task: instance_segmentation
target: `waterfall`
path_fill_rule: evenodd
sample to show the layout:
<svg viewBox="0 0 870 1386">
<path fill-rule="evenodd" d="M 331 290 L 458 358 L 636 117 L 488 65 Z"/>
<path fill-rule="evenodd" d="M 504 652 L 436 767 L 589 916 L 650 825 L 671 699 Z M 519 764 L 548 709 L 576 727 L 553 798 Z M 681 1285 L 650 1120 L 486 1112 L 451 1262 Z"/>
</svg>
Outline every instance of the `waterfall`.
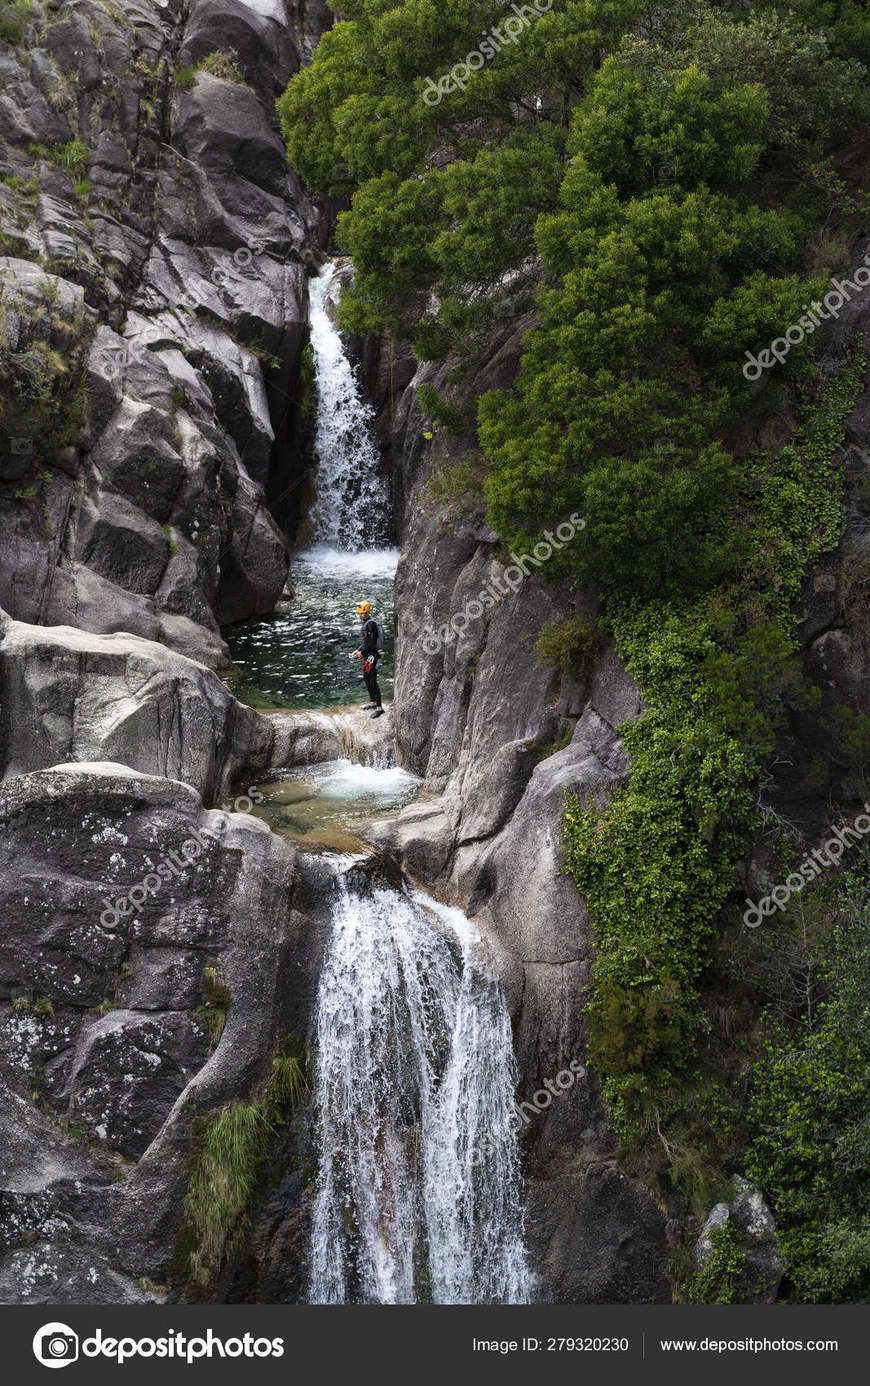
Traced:
<svg viewBox="0 0 870 1386">
<path fill-rule="evenodd" d="M 461 912 L 382 888 L 358 897 L 339 879 L 329 944 L 320 983 L 317 1011 L 317 1105 L 319 1172 L 311 1244 L 311 1300 L 316 1303 L 524 1303 L 531 1297 L 531 1280 L 523 1240 L 523 1209 L 517 1145 L 508 1121 L 514 1111 L 515 1066 L 510 1023 L 500 986 L 484 954 L 477 930 Z M 498 1133 L 489 1154 L 482 1151 L 487 1134 Z"/>
<path fill-rule="evenodd" d="M 330 317 L 329 307 L 337 297 L 338 282 L 336 266 L 329 261 L 310 286 L 310 326 L 318 406 L 316 441 L 318 460 L 316 476 L 316 500 L 313 512 L 316 545 L 346 551 L 373 549 L 385 544 L 389 536 L 389 504 L 387 487 L 381 472 L 380 459 L 372 439 L 373 409 L 363 398 L 339 334 Z"/>
</svg>

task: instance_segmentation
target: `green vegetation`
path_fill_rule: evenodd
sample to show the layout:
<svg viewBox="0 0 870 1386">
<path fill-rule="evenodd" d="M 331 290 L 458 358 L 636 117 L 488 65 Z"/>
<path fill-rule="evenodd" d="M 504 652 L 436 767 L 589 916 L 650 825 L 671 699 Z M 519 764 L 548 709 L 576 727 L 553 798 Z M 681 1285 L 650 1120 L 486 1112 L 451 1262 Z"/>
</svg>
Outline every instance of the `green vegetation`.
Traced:
<svg viewBox="0 0 870 1386">
<path fill-rule="evenodd" d="M 746 1259 L 739 1230 L 727 1220 L 721 1227 L 713 1231 L 710 1238 L 714 1250 L 706 1266 L 691 1278 L 686 1288 L 686 1298 L 689 1303 L 732 1303 L 740 1301 L 742 1288 L 746 1279 Z"/>
<path fill-rule="evenodd" d="M 601 648 L 603 638 L 594 623 L 587 618 L 575 615 L 560 622 L 548 622 L 540 630 L 535 647 L 539 661 L 546 666 L 554 668 L 563 674 L 571 673 L 582 679 L 588 677 L 594 666 L 595 659 Z"/>
<path fill-rule="evenodd" d="M 457 513 L 472 513 L 482 507 L 482 490 L 485 477 L 488 471 L 488 461 L 481 452 L 474 452 L 455 459 L 442 458 L 434 460 L 433 469 L 426 482 L 425 495 L 428 502 L 434 505 L 447 505 Z"/>
<path fill-rule="evenodd" d="M 91 151 L 80 139 L 74 138 L 64 144 L 58 144 L 49 146 L 33 143 L 29 145 L 28 152 L 32 158 L 44 160 L 62 171 L 79 184 L 84 182 L 91 156 Z"/>
<path fill-rule="evenodd" d="M 11 337 L 10 310 L 14 313 L 22 304 L 0 307 L 0 433 L 17 440 L 18 452 L 34 465 L 40 460 L 52 460 L 58 449 L 68 444 L 76 444 L 85 409 L 87 355 L 94 330 L 94 319 L 86 308 L 77 304 L 67 318 L 51 310 L 57 301 L 58 285 L 49 278 L 44 283 L 44 302 L 31 312 L 26 328 L 16 327 L 16 338 Z M 36 493 L 34 482 L 18 491 L 16 499 L 31 499 Z"/>
<path fill-rule="evenodd" d="M 246 80 L 238 64 L 237 55 L 220 51 L 216 51 L 208 55 L 196 64 L 196 71 L 203 71 L 224 80 L 241 85 L 246 85 Z"/>
<path fill-rule="evenodd" d="M 209 966 L 204 969 L 202 985 L 203 1004 L 197 1008 L 197 1013 L 206 1025 L 211 1036 L 213 1047 L 217 1046 L 223 1033 L 231 998 L 229 990 L 215 967 Z"/>
<path fill-rule="evenodd" d="M 767 972 L 765 1038 L 758 1054 L 748 1104 L 748 1175 L 761 1183 L 772 1199 L 787 1260 L 791 1298 L 810 1301 L 865 1302 L 870 1294 L 870 1219 L 866 1183 L 866 1150 L 870 1119 L 870 882 L 866 859 L 848 874 L 825 883 L 820 892 L 795 903 L 782 927 L 796 940 L 790 955 L 771 947 Z"/>
<path fill-rule="evenodd" d="M 564 557 L 583 576 L 651 593 L 714 584 L 743 563 L 742 530 L 731 521 L 738 498 L 736 461 L 721 441 L 732 419 L 749 401 L 744 352 L 770 342 L 828 287 L 822 278 L 804 273 L 807 243 L 843 199 L 837 182 L 822 187 L 806 173 L 806 161 L 823 161 L 862 100 L 860 72 L 827 58 L 822 39 L 809 38 L 782 21 L 751 20 L 743 27 L 712 11 L 703 11 L 699 25 L 652 42 L 633 41 L 607 59 L 574 114 L 570 144 L 572 160 L 561 189 L 562 209 L 539 219 L 536 242 L 552 281 L 541 297 L 541 326 L 530 333 L 515 390 L 483 397 L 480 408 L 481 439 L 495 463 L 487 488 L 491 522 L 513 549 L 530 551 L 543 527 L 576 509 L 588 519 L 581 546 Z M 773 206 L 767 193 L 773 179 L 783 193 Z M 795 347 L 786 364 L 793 374 L 802 354 Z M 836 81 L 840 103 L 828 104 L 831 81 Z M 791 80 L 801 83 L 797 102 Z"/>
<path fill-rule="evenodd" d="M 526 743 L 526 748 L 534 751 L 537 763 L 554 755 L 564 749 L 571 743 L 574 732 L 574 724 L 570 722 L 563 732 L 552 741 Z"/>
<path fill-rule="evenodd" d="M 302 385 L 308 387 L 312 387 L 315 382 L 315 372 L 314 353 L 312 344 L 308 341 L 301 354 L 299 372 L 299 378 Z"/>
<path fill-rule="evenodd" d="M 870 65 L 870 18 L 863 0 L 756 0 L 755 7 L 760 10 L 769 9 L 796 16 L 810 28 L 822 28 L 830 35 L 833 51 L 841 56 L 857 58 L 866 65 Z"/>
<path fill-rule="evenodd" d="M 838 542 L 841 526 L 840 482 L 830 463 L 863 378 L 864 360 L 859 357 L 842 377 L 821 390 L 807 424 L 775 459 L 766 459 L 766 482 L 746 515 L 748 567 L 739 582 L 684 601 L 612 597 L 608 607 L 619 651 L 641 685 L 649 711 L 624 733 L 633 768 L 629 788 L 615 794 L 605 816 L 570 799 L 565 821 L 566 865 L 594 909 L 597 949 L 593 998 L 587 1010 L 593 1055 L 617 1130 L 649 1178 L 666 1178 L 697 1203 L 709 1196 L 709 1183 L 699 1171 L 698 1153 L 715 1168 L 718 1163 L 706 1105 L 719 1080 L 717 1057 L 709 1049 L 710 1020 L 699 985 L 711 954 L 717 911 L 727 902 L 754 817 L 753 784 L 773 743 L 782 708 L 811 697 L 795 672 L 793 604 L 807 566 Z M 757 471 L 757 458 L 743 470 L 747 487 Z M 771 582 L 771 553 L 776 553 L 776 583 Z"/>
<path fill-rule="evenodd" d="M 0 0 L 0 40 L 12 46 L 20 45 L 23 41 L 25 28 L 33 15 L 33 5 L 32 0 Z"/>
<path fill-rule="evenodd" d="M 173 83 L 178 90 L 189 91 L 193 86 L 197 72 L 206 72 L 219 78 L 240 85 L 248 85 L 239 65 L 237 54 L 220 51 L 214 51 L 195 63 L 182 66 L 176 66 L 173 72 Z"/>
<path fill-rule="evenodd" d="M 192 65 L 186 65 L 182 66 L 176 66 L 173 73 L 173 81 L 175 86 L 182 91 L 187 91 L 191 89 L 194 83 L 196 71 L 196 67 Z"/>
<path fill-rule="evenodd" d="M 196 1119 L 190 1163 L 188 1191 L 184 1203 L 183 1225 L 173 1264 L 173 1280 L 190 1295 L 206 1295 L 213 1291 L 221 1274 L 239 1249 L 249 1223 L 251 1206 L 268 1148 L 277 1129 L 300 1100 L 306 1087 L 303 1067 L 299 1057 L 279 1051 L 272 1061 L 271 1075 L 261 1096 L 248 1104 L 236 1101 L 210 1115 Z"/>
</svg>

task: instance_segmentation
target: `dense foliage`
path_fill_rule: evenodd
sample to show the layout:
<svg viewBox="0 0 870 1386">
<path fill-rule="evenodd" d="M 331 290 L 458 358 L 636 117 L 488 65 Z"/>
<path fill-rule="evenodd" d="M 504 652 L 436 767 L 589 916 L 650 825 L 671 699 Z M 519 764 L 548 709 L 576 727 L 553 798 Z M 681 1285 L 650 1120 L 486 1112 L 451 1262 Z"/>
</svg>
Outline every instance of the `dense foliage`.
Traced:
<svg viewBox="0 0 870 1386">
<path fill-rule="evenodd" d="M 619 1132 L 629 1144 L 656 1137 L 673 1151 L 698 1145 L 693 1123 L 708 1113 L 686 1101 L 687 1090 L 699 1081 L 698 1059 L 710 1024 L 698 989 L 709 958 L 717 911 L 733 891 L 733 864 L 741 855 L 754 811 L 753 785 L 787 709 L 815 699 L 814 691 L 805 687 L 795 655 L 793 603 L 807 563 L 836 544 L 841 528 L 840 482 L 830 463 L 863 376 L 864 360 L 857 360 L 845 377 L 824 389 L 808 423 L 789 447 L 767 462 L 767 474 L 747 525 L 747 566 L 738 583 L 683 600 L 612 598 L 609 608 L 619 650 L 649 699 L 649 712 L 624 732 L 633 767 L 629 788 L 615 795 L 605 816 L 572 800 L 566 816 L 566 863 L 593 906 L 598 947 L 594 998 L 589 1008 L 593 1052 Z M 751 487 L 758 459 L 744 465 L 743 486 Z M 770 583 L 770 562 L 775 553 L 777 584 Z"/>
</svg>

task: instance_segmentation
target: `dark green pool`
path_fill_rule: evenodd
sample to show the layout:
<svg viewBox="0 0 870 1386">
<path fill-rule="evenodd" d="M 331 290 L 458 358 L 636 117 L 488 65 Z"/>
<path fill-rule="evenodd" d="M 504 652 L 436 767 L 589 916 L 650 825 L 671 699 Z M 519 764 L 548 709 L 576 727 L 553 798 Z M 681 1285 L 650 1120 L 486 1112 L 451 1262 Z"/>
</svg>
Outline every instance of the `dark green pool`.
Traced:
<svg viewBox="0 0 870 1386">
<path fill-rule="evenodd" d="M 379 666 L 379 682 L 384 699 L 390 700 L 393 692 L 393 583 L 399 555 L 395 549 L 349 553 L 318 547 L 294 557 L 289 578 L 296 592 L 289 611 L 235 626 L 224 633 L 237 669 L 230 682 L 238 700 L 260 708 L 316 708 L 368 701 L 358 661 L 349 660 L 349 652 L 358 645 L 359 623 L 354 610 L 357 601 L 370 600 L 374 615 L 387 627 L 387 648 Z"/>
</svg>

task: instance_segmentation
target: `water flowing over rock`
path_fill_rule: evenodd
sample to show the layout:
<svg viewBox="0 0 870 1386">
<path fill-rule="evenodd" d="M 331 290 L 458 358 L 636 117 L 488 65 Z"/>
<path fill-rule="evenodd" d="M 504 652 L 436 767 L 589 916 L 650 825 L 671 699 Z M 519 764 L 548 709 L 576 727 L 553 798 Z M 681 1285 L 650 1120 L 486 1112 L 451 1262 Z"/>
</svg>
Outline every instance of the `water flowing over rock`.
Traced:
<svg viewBox="0 0 870 1386">
<path fill-rule="evenodd" d="M 481 955 L 478 931 L 456 910 L 440 910 L 433 921 L 430 902 L 405 898 L 383 888 L 359 897 L 342 888 L 333 913 L 333 933 L 324 963 L 317 1009 L 317 1113 L 320 1168 L 312 1238 L 311 1298 L 315 1302 L 414 1303 L 425 1292 L 436 1303 L 525 1303 L 532 1288 L 522 1237 L 522 1206 L 516 1140 L 510 1125 L 516 1076 L 509 1019 L 496 978 Z M 491 1153 L 484 1155 L 484 1139 L 496 1136 Z"/>
<path fill-rule="evenodd" d="M 329 261 L 311 287 L 310 319 L 318 401 L 316 499 L 314 511 L 315 541 L 319 544 L 345 550 L 372 549 L 387 543 L 389 535 L 389 504 L 380 459 L 371 437 L 374 412 L 364 397 L 332 317 L 333 296 L 339 284 L 335 266 Z"/>
</svg>

